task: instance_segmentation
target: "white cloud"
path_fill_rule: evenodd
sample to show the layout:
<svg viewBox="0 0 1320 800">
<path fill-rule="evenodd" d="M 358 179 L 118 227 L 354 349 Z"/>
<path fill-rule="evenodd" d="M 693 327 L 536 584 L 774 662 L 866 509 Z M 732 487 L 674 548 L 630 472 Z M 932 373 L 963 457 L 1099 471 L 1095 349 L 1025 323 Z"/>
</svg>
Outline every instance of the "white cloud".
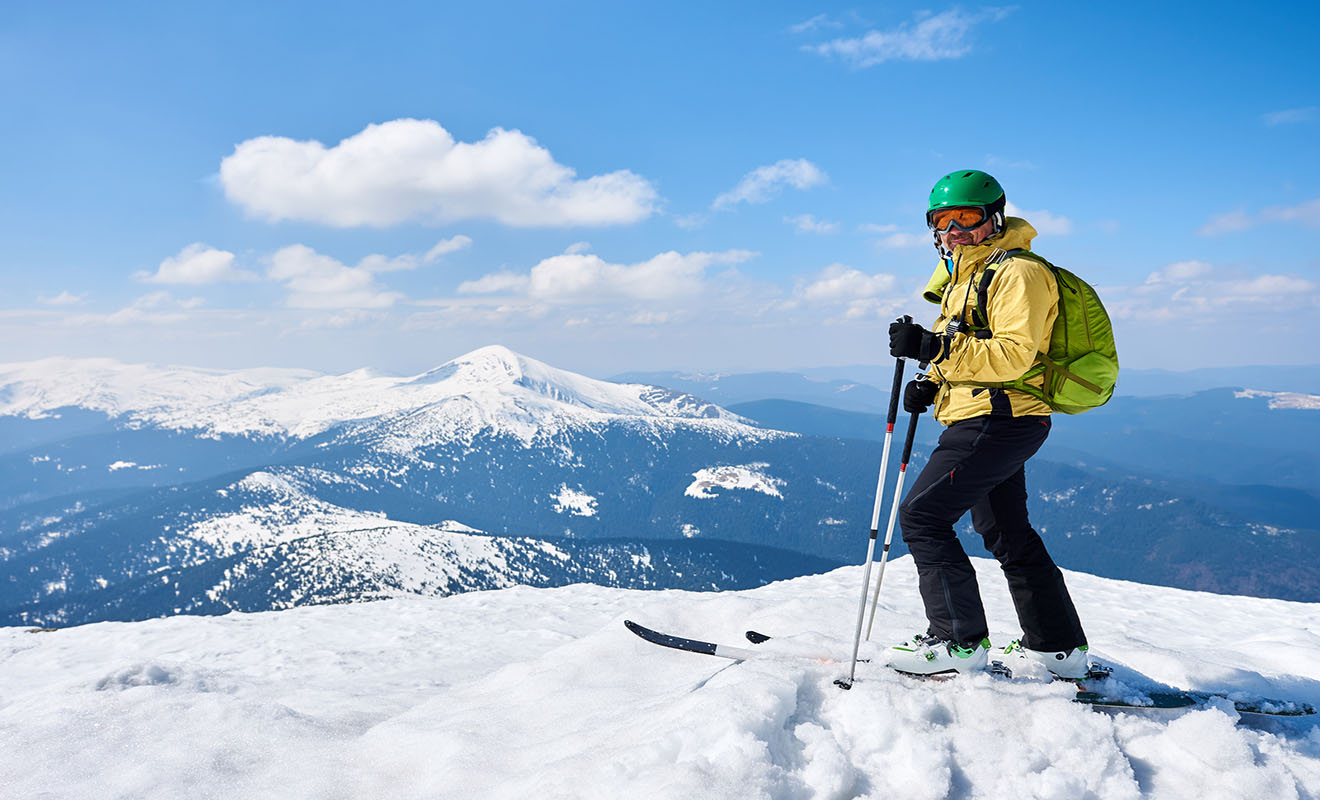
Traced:
<svg viewBox="0 0 1320 800">
<path fill-rule="evenodd" d="M 1005 211 L 1007 215 L 1019 217 L 1027 220 L 1040 234 L 1055 235 L 1067 235 L 1072 233 L 1074 228 L 1072 221 L 1066 217 L 1056 215 L 1046 210 L 1024 210 L 1017 207 L 1011 202 L 1006 202 Z"/>
<path fill-rule="evenodd" d="M 530 281 L 527 276 L 509 272 L 500 272 L 486 275 L 476 280 L 461 283 L 457 290 L 459 294 L 525 293 Z"/>
<path fill-rule="evenodd" d="M 302 220 L 342 227 L 393 225 L 411 221 L 430 223 L 464 219 L 491 219 L 515 227 L 624 224 L 644 219 L 654 212 L 658 197 L 653 185 L 640 176 L 624 169 L 579 180 L 574 170 L 555 161 L 548 150 L 520 131 L 494 128 L 480 142 L 460 142 L 433 120 L 401 119 L 373 125 L 329 148 L 317 141 L 297 141 L 287 137 L 263 136 L 241 142 L 220 165 L 220 180 L 228 199 L 254 215 L 271 221 Z"/>
<path fill-rule="evenodd" d="M 783 159 L 771 165 L 760 166 L 746 174 L 735 188 L 718 196 L 711 207 L 718 209 L 726 208 L 741 203 L 757 204 L 764 203 L 776 196 L 787 186 L 798 189 L 806 189 L 828 182 L 828 177 L 817 165 L 805 159 Z"/>
<path fill-rule="evenodd" d="M 572 244 L 565 248 L 564 253 L 569 254 L 577 254 L 591 251 L 591 246 L 589 242 L 581 241 Z"/>
<path fill-rule="evenodd" d="M 973 14 L 956 8 L 934 15 L 920 11 L 912 22 L 884 31 L 870 31 L 860 37 L 839 39 L 803 48 L 823 56 L 841 58 L 856 68 L 865 68 L 891 60 L 908 61 L 928 61 L 960 58 L 971 51 L 969 34 L 979 25 L 1001 19 L 1011 12 L 1012 8 L 989 8 Z"/>
<path fill-rule="evenodd" d="M 369 256 L 356 267 L 350 267 L 329 256 L 323 255 L 304 245 L 296 244 L 281 249 L 271 256 L 268 277 L 285 283 L 289 295 L 286 302 L 289 307 L 309 309 L 381 308 L 392 306 L 403 297 L 402 293 L 386 291 L 376 284 L 374 273 L 394 267 L 382 267 L 381 263 L 390 261 L 382 256 Z"/>
<path fill-rule="evenodd" d="M 824 321 L 828 323 L 864 320 L 890 316 L 907 300 L 898 292 L 898 280 L 894 275 L 882 273 L 868 274 L 843 264 L 835 263 L 826 267 L 810 281 L 800 281 L 793 294 L 797 301 L 813 306 L 823 306 L 831 310 L 827 313 L 840 316 L 827 317 Z M 786 312 L 794 310 L 796 303 L 781 303 L 778 310 Z"/>
<path fill-rule="evenodd" d="M 1249 315 L 1320 309 L 1320 288 L 1315 281 L 1296 275 L 1267 274 L 1249 275 L 1227 270 L 1201 261 L 1184 261 L 1170 264 L 1150 274 L 1142 284 L 1135 286 L 1100 287 L 1100 292 L 1111 315 L 1115 318 L 1162 322 L 1178 320 L 1206 324 Z"/>
<path fill-rule="evenodd" d="M 1253 215 L 1241 209 L 1228 212 L 1214 216 L 1197 230 L 1198 235 L 1212 236 L 1243 231 L 1258 225 L 1272 223 L 1297 224 L 1310 228 L 1320 227 L 1320 197 L 1295 206 L 1280 206 L 1268 207 Z"/>
<path fill-rule="evenodd" d="M 858 270 L 842 264 L 835 263 L 825 267 L 815 280 L 799 287 L 795 294 L 808 301 L 839 301 L 875 297 L 893 292 L 898 284 L 894 275 L 880 273 L 868 275 Z"/>
<path fill-rule="evenodd" d="M 1262 115 L 1262 119 L 1265 124 L 1272 127 L 1285 124 L 1290 124 L 1308 121 L 1315 118 L 1320 110 L 1314 106 L 1303 107 L 1273 112 Z"/>
<path fill-rule="evenodd" d="M 789 27 L 790 32 L 798 34 L 810 32 L 827 28 L 836 29 L 841 28 L 845 25 L 840 21 L 836 20 L 824 13 L 821 13 L 811 18 L 796 24 Z"/>
<path fill-rule="evenodd" d="M 628 322 L 634 325 L 647 326 L 653 326 L 667 324 L 675 319 L 676 315 L 671 312 L 642 311 L 630 316 Z"/>
<path fill-rule="evenodd" d="M 891 234 L 877 241 L 876 246 L 885 249 L 903 249 L 933 245 L 933 240 L 930 234 L 913 234 L 900 232 Z"/>
<path fill-rule="evenodd" d="M 447 239 L 441 240 L 423 256 L 423 262 L 428 264 L 437 260 L 442 256 L 468 248 L 472 245 L 472 239 L 464 235 L 457 235 Z"/>
<path fill-rule="evenodd" d="M 793 224 L 797 233 L 835 234 L 841 229 L 841 224 L 837 222 L 829 222 L 817 219 L 811 214 L 803 214 L 798 216 L 784 217 L 786 223 Z"/>
<path fill-rule="evenodd" d="M 55 306 L 67 306 L 76 305 L 82 303 L 86 297 L 86 294 L 75 295 L 64 289 L 57 295 L 50 297 L 42 296 L 38 297 L 38 302 L 44 305 Z"/>
<path fill-rule="evenodd" d="M 864 223 L 858 226 L 858 232 L 882 234 L 893 233 L 899 231 L 899 226 L 895 224 L 886 224 Z"/>
<path fill-rule="evenodd" d="M 199 242 L 188 245 L 176 255 L 163 260 L 154 274 L 143 271 L 136 272 L 133 277 L 144 282 L 167 284 L 202 285 L 225 281 L 254 279 L 255 274 L 234 268 L 235 256 L 232 252 L 217 249 Z"/>
<path fill-rule="evenodd" d="M 1192 260 L 1172 263 L 1160 270 L 1151 273 L 1146 279 L 1145 284 L 1155 284 L 1173 282 L 1183 282 L 1209 274 L 1213 269 L 1211 265 L 1201 261 Z"/>
<path fill-rule="evenodd" d="M 507 272 L 494 273 L 460 285 L 458 291 L 463 294 L 511 293 L 522 294 L 536 300 L 560 304 L 605 302 L 613 300 L 637 300 L 648 301 L 673 300 L 701 294 L 708 267 L 737 264 L 756 256 L 750 251 L 732 250 L 717 253 L 699 252 L 684 254 L 672 251 L 661 253 L 648 260 L 629 265 L 612 264 L 593 254 L 567 253 L 541 260 L 525 275 Z"/>
<path fill-rule="evenodd" d="M 114 325 L 148 324 L 155 325 L 177 324 L 188 320 L 189 315 L 184 312 L 200 308 L 204 303 L 203 299 L 198 297 L 178 299 L 166 291 L 158 291 L 136 298 L 129 306 L 103 317 L 91 315 L 85 318 L 80 318 L 77 322 L 102 322 Z"/>
</svg>

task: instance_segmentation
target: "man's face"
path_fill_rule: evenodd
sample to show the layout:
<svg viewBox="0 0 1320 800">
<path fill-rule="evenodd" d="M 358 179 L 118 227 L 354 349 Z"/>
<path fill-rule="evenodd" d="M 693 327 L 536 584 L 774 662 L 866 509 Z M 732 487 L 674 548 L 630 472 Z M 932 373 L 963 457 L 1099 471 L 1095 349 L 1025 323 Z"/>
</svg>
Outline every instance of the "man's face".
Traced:
<svg viewBox="0 0 1320 800">
<path fill-rule="evenodd" d="M 939 234 L 941 243 L 945 250 L 952 251 L 955 246 L 962 245 L 973 245 L 978 244 L 990 236 L 994 229 L 993 219 L 987 219 L 984 223 L 973 229 L 965 231 L 952 227 L 948 230 Z"/>
</svg>

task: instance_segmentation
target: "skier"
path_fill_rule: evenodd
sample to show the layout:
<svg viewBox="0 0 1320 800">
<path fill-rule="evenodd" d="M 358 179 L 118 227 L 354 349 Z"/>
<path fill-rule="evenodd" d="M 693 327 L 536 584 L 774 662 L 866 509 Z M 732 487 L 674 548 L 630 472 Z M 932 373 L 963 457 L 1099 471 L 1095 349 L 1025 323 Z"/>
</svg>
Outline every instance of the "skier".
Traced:
<svg viewBox="0 0 1320 800">
<path fill-rule="evenodd" d="M 903 396 L 904 409 L 917 414 L 934 406 L 934 417 L 946 427 L 931 457 L 902 502 L 899 514 L 901 533 L 915 561 L 929 626 L 926 632 L 888 651 L 890 667 L 910 674 L 968 673 L 985 668 L 991 643 L 975 573 L 953 527 L 969 509 L 974 528 L 1000 563 L 1010 589 L 1024 636 L 1002 652 L 1043 664 L 1060 678 L 1083 678 L 1089 667 L 1086 637 L 1062 576 L 1028 519 L 1024 464 L 1044 443 L 1051 426 L 1050 406 L 1029 394 L 992 385 L 1021 379 L 1048 348 L 1059 300 L 1055 275 L 1037 260 L 1012 254 L 1029 248 L 1036 229 L 1023 219 L 1005 216 L 1005 192 L 993 177 L 977 169 L 946 174 L 932 189 L 926 218 L 942 260 L 925 294 L 942 309 L 932 331 L 913 323 L 895 322 L 889 328 L 891 355 L 930 363 L 930 373 L 906 384 Z M 989 265 L 996 267 L 988 287 L 978 286 Z M 978 293 L 986 298 L 986 309 L 976 309 Z"/>
</svg>

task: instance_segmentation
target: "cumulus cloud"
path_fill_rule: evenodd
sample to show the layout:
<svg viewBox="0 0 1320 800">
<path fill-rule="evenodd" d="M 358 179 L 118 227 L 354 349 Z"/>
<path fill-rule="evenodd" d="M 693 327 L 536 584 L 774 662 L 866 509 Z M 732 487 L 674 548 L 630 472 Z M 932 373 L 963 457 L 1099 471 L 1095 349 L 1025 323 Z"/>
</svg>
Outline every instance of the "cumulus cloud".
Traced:
<svg viewBox="0 0 1320 800">
<path fill-rule="evenodd" d="M 1245 274 L 1199 261 L 1183 261 L 1167 265 L 1149 274 L 1143 283 L 1137 286 L 1099 287 L 1107 309 L 1114 318 L 1150 321 L 1183 321 L 1208 323 L 1245 315 L 1264 314 L 1320 308 L 1320 288 L 1315 281 L 1296 275 L 1272 274 Z"/>
<path fill-rule="evenodd" d="M 1255 215 L 1239 209 L 1214 216 L 1197 230 L 1198 235 L 1213 236 L 1243 231 L 1259 225 L 1275 223 L 1296 224 L 1311 228 L 1320 227 L 1320 197 L 1295 206 L 1277 206 L 1265 208 Z"/>
<path fill-rule="evenodd" d="M 1007 215 L 1019 217 L 1027 220 L 1040 234 L 1055 235 L 1067 235 L 1072 233 L 1074 228 L 1072 221 L 1068 218 L 1054 214 L 1046 210 L 1025 210 L 1016 206 L 1011 202 L 1006 202 L 1005 211 Z"/>
<path fill-rule="evenodd" d="M 713 266 L 739 264 L 755 256 L 751 251 L 732 250 L 718 253 L 698 252 L 683 254 L 672 251 L 661 253 L 648 260 L 628 265 L 612 264 L 592 253 L 565 253 L 542 260 L 526 274 L 507 272 L 493 273 L 476 280 L 463 283 L 457 288 L 460 294 L 512 293 L 551 303 L 596 303 L 617 300 L 656 301 L 680 299 L 700 294 L 708 269 Z"/>
<path fill-rule="evenodd" d="M 1011 13 L 1012 8 L 988 8 L 978 12 L 967 12 L 956 8 L 939 14 L 918 13 L 913 21 L 888 30 L 872 30 L 859 37 L 835 39 L 824 43 L 806 46 L 802 49 L 827 57 L 836 57 L 847 62 L 855 68 L 865 68 L 889 61 L 929 61 L 961 58 L 971 51 L 970 33 L 984 23 L 998 21 Z"/>
<path fill-rule="evenodd" d="M 1262 120 L 1266 125 L 1271 127 L 1308 121 L 1315 118 L 1320 110 L 1315 105 L 1267 113 L 1262 116 Z"/>
<path fill-rule="evenodd" d="M 853 320 L 886 315 L 903 299 L 897 295 L 898 282 L 895 276 L 883 273 L 869 274 L 843 264 L 835 263 L 824 268 L 813 280 L 800 282 L 793 293 L 797 299 L 808 304 L 842 306 L 844 319 Z"/>
<path fill-rule="evenodd" d="M 234 265 L 236 257 L 232 252 L 217 249 L 199 242 L 186 246 L 177 255 L 165 258 L 154 273 L 139 270 L 133 277 L 144 282 L 165 284 L 202 285 L 226 281 L 255 279 L 254 273 L 237 269 Z"/>
<path fill-rule="evenodd" d="M 373 125 L 331 147 L 315 140 L 301 141 L 279 136 L 263 136 L 243 141 L 221 163 L 219 177 L 227 198 L 253 215 L 270 221 L 301 220 L 341 227 L 388 226 L 406 222 L 434 223 L 465 219 L 492 219 L 509 226 L 524 227 L 625 224 L 644 219 L 654 212 L 659 196 L 645 178 L 624 169 L 580 180 L 573 169 L 556 162 L 548 150 L 520 131 L 494 128 L 480 142 L 459 142 L 435 120 L 400 119 Z"/>
<path fill-rule="evenodd" d="M 746 174 L 735 188 L 718 196 L 711 207 L 718 209 L 727 208 L 742 203 L 757 204 L 764 203 L 781 193 L 786 186 L 798 189 L 806 189 L 828 182 L 828 177 L 817 165 L 805 159 L 783 159 L 773 164 L 758 167 Z"/>
<path fill-rule="evenodd" d="M 375 273 L 395 268 L 381 265 L 391 261 L 382 256 L 369 256 L 356 267 L 350 267 L 329 256 L 321 254 L 303 244 L 295 244 L 281 249 L 271 256 L 267 277 L 284 283 L 289 292 L 286 303 L 289 307 L 308 309 L 383 308 L 390 307 L 404 296 L 400 293 L 383 290 L 375 280 Z"/>
<path fill-rule="evenodd" d="M 837 222 L 830 222 L 816 219 L 813 214 L 803 214 L 801 215 L 784 217 L 785 222 L 793 225 L 797 233 L 835 234 L 841 229 L 841 224 Z"/>
</svg>

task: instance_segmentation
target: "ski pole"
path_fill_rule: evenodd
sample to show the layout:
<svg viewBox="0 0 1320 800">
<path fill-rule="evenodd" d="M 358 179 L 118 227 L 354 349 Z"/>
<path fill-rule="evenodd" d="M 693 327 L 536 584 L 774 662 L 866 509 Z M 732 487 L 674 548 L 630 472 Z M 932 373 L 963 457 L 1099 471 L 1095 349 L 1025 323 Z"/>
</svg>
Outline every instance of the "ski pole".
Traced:
<svg viewBox="0 0 1320 800">
<path fill-rule="evenodd" d="M 896 486 L 892 499 L 889 520 L 881 556 L 878 574 L 866 630 L 866 640 L 869 641 L 876 611 L 885 568 L 901 500 L 906 470 L 911 454 L 917 422 L 921 412 L 913 412 L 909 420 Z M 916 378 L 918 381 L 923 380 L 925 376 L 919 373 Z M 922 363 L 919 368 L 926 369 L 926 364 Z"/>
<path fill-rule="evenodd" d="M 901 357 L 896 360 L 887 419 L 887 427 L 884 441 L 882 458 L 874 502 L 865 566 L 849 675 L 847 679 L 838 679 L 834 683 L 844 689 L 850 689 L 854 680 L 869 587 L 870 574 L 878 532 L 879 518 L 882 506 L 883 492 L 894 428 L 897 417 L 899 399 L 902 389 L 904 361 Z M 911 322 L 911 316 L 903 316 L 902 321 Z"/>
</svg>

